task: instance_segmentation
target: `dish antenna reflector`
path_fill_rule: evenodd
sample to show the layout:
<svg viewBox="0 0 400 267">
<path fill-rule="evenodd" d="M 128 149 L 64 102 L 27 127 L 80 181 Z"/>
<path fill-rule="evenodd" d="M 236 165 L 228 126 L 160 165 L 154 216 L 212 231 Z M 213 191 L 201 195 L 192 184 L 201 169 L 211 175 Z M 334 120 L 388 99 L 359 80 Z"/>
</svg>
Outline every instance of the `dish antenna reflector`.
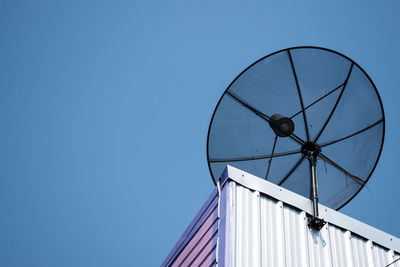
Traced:
<svg viewBox="0 0 400 267">
<path fill-rule="evenodd" d="M 213 181 L 216 183 L 227 164 L 231 165 L 265 179 L 311 199 L 314 207 L 313 217 L 309 224 L 312 228 L 320 229 L 324 223 L 318 216 L 318 202 L 337 210 L 347 204 L 365 185 L 374 171 L 382 150 L 385 126 L 383 106 L 377 90 L 371 79 L 359 65 L 349 58 L 337 52 L 328 49 L 316 47 L 293 47 L 276 52 L 258 60 L 237 76 L 224 92 L 215 109 L 209 127 L 207 142 L 207 159 Z"/>
</svg>

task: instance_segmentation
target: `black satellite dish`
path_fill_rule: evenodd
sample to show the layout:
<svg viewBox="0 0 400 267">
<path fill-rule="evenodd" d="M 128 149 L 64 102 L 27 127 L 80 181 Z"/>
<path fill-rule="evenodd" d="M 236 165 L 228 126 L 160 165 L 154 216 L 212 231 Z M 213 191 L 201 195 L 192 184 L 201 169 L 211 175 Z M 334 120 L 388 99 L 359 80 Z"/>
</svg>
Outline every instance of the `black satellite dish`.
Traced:
<svg viewBox="0 0 400 267">
<path fill-rule="evenodd" d="M 236 77 L 224 92 L 215 109 L 209 127 L 207 143 L 207 155 L 209 167 L 214 183 L 218 180 L 226 165 L 231 165 L 279 185 L 313 200 L 314 206 L 314 218 L 318 217 L 317 201 L 334 209 L 339 209 L 345 205 L 363 188 L 373 172 L 379 159 L 383 144 L 385 123 L 382 102 L 375 86 L 370 78 L 358 64 L 344 55 L 328 49 L 316 47 L 295 47 L 278 51 L 255 62 Z"/>
</svg>

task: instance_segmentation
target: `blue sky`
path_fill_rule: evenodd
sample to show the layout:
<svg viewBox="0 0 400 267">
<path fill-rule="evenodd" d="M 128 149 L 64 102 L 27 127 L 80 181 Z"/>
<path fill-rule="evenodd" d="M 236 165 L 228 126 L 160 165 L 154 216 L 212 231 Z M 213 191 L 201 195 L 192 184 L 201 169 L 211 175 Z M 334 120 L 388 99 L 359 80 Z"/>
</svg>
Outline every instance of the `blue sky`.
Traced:
<svg viewBox="0 0 400 267">
<path fill-rule="evenodd" d="M 386 130 L 384 149 L 379 163 L 367 187 L 342 212 L 389 233 L 400 236 L 398 208 L 400 182 L 398 172 L 400 144 L 398 136 L 400 58 L 398 1 L 334 1 L 323 3 L 319 1 L 246 1 L 12 1 L 2 0 L 0 7 L 0 266 L 157 266 L 162 262 L 213 188 L 206 161 L 206 140 L 209 121 L 219 97 L 235 76 L 254 61 L 279 49 L 301 45 L 316 45 L 336 50 L 352 58 L 366 70 L 379 90 L 385 108 Z"/>
</svg>

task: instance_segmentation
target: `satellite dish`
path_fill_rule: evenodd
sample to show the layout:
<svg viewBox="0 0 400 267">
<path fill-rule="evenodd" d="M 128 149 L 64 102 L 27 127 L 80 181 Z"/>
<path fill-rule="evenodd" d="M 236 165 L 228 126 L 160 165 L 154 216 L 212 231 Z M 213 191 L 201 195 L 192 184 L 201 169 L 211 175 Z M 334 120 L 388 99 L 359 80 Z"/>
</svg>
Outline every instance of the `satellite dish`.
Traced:
<svg viewBox="0 0 400 267">
<path fill-rule="evenodd" d="M 227 164 L 231 165 L 272 182 L 313 200 L 315 217 L 318 217 L 318 201 L 325 205 L 334 209 L 341 209 L 363 188 L 373 172 L 380 156 L 383 144 L 385 127 L 383 106 L 377 90 L 371 79 L 359 65 L 349 58 L 337 52 L 328 49 L 316 47 L 293 47 L 276 52 L 258 60 L 237 76 L 222 95 L 214 111 L 209 127 L 207 143 L 207 155 L 209 168 L 215 184 Z"/>
</svg>

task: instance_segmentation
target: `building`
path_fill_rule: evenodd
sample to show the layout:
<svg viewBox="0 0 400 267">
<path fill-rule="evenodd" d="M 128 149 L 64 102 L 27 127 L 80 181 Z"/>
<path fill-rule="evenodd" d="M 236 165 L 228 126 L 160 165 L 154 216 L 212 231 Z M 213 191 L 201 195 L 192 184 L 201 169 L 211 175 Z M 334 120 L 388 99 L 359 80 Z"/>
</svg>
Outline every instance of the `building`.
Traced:
<svg viewBox="0 0 400 267">
<path fill-rule="evenodd" d="M 400 245 L 400 239 L 379 230 L 322 205 L 319 205 L 320 216 L 328 223 L 319 231 L 310 229 L 308 225 L 308 218 L 312 212 L 312 206 L 310 200 L 277 185 L 230 166 L 227 166 L 220 180 L 220 184 L 216 187 L 165 260 L 161 266 L 270 266 L 274 267 L 287 266 L 336 266 L 340 267 L 347 266 L 387 266 L 400 267 Z"/>
</svg>

